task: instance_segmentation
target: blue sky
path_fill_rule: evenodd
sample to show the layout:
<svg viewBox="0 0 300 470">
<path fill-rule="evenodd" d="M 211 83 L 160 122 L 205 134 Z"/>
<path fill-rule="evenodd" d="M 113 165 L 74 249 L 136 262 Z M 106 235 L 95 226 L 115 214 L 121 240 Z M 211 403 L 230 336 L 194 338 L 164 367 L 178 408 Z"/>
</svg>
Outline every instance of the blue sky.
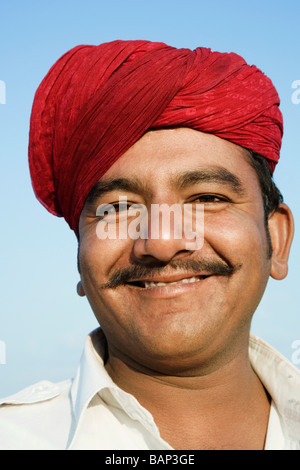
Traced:
<svg viewBox="0 0 300 470">
<path fill-rule="evenodd" d="M 98 44 L 116 39 L 146 39 L 164 42 L 172 46 L 193 48 L 203 46 L 222 51 L 239 53 L 250 63 L 258 66 L 272 79 L 279 92 L 285 124 L 285 131 L 280 162 L 275 174 L 275 180 L 293 211 L 296 224 L 296 232 L 291 255 L 289 276 L 283 281 L 270 281 L 263 300 L 254 317 L 252 331 L 266 340 L 290 359 L 295 351 L 291 345 L 300 338 L 298 269 L 300 258 L 298 224 L 300 220 L 299 188 L 298 177 L 300 168 L 299 147 L 300 105 L 292 102 L 293 82 L 300 79 L 299 19 L 300 15 L 300 4 L 298 0 L 251 0 L 244 2 L 233 0 L 140 1 L 52 0 L 0 0 L 0 89 L 5 84 L 5 105 L 0 91 L 0 147 L 1 169 L 0 179 L 2 224 L 1 235 L 1 283 L 0 344 L 6 348 L 5 365 L 0 363 L 0 396 L 10 394 L 34 382 L 44 379 L 57 381 L 74 376 L 86 334 L 98 325 L 87 301 L 75 295 L 78 278 L 76 259 L 77 245 L 75 237 L 64 221 L 48 214 L 36 200 L 32 192 L 27 163 L 28 132 L 31 107 L 35 90 L 50 67 L 64 52 L 78 44 Z"/>
</svg>

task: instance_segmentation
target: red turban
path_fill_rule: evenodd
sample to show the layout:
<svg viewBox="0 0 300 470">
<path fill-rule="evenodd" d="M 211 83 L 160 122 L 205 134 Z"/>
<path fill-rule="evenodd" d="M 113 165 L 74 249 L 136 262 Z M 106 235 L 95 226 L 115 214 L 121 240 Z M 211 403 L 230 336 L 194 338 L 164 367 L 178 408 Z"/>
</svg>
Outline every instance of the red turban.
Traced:
<svg viewBox="0 0 300 470">
<path fill-rule="evenodd" d="M 97 46 L 83 45 L 71 49 L 54 64 L 40 85 L 36 93 L 32 110 L 29 141 L 29 162 L 33 188 L 38 199 L 51 213 L 64 217 L 72 229 L 77 233 L 80 214 L 88 194 L 93 186 L 115 161 L 149 129 L 172 127 L 187 127 L 215 135 L 258 153 L 266 158 L 272 172 L 279 158 L 283 128 L 278 95 L 270 79 L 254 66 L 249 66 L 238 54 L 213 52 L 209 48 L 179 49 L 160 43 L 145 41 L 124 41 L 118 40 Z"/>
</svg>

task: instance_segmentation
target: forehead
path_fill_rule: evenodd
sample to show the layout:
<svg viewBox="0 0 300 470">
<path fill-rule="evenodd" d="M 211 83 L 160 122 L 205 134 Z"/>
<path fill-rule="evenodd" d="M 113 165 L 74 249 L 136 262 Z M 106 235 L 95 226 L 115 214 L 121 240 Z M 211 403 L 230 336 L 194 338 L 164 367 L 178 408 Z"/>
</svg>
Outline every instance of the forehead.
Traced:
<svg viewBox="0 0 300 470">
<path fill-rule="evenodd" d="M 250 162 L 249 152 L 243 148 L 230 142 L 213 135 L 186 128 L 179 128 L 175 129 L 169 129 L 149 131 L 115 162 L 101 179 L 102 183 L 120 178 L 128 178 L 132 181 L 143 182 L 143 186 L 148 185 L 149 188 L 159 184 L 172 184 L 189 179 L 192 184 L 193 175 L 200 171 L 207 176 L 217 172 L 229 175 L 246 184 L 250 182 L 257 183 L 257 176 Z"/>
</svg>

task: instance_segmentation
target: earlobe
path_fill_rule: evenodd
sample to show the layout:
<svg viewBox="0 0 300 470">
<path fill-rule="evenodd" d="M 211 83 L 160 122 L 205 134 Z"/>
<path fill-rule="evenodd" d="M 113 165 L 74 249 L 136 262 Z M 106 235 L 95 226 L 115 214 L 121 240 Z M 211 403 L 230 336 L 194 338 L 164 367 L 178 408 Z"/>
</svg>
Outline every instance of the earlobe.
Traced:
<svg viewBox="0 0 300 470">
<path fill-rule="evenodd" d="M 287 276 L 288 270 L 288 259 L 294 233 L 294 222 L 292 212 L 286 204 L 281 203 L 278 210 L 269 217 L 269 229 L 272 245 L 272 250 L 273 250 L 271 262 L 271 271 L 270 273 L 271 277 L 277 280 L 282 280 Z"/>
<path fill-rule="evenodd" d="M 85 292 L 82 285 L 81 281 L 79 281 L 77 285 L 77 293 L 80 297 L 84 297 L 85 296 Z"/>
</svg>

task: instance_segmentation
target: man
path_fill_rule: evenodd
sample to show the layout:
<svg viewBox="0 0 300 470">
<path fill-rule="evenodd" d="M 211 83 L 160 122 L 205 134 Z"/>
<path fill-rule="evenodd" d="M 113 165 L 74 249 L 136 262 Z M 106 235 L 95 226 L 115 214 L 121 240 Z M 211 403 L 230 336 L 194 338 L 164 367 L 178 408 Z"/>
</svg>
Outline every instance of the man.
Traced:
<svg viewBox="0 0 300 470">
<path fill-rule="evenodd" d="M 266 287 L 269 276 L 279 280 L 287 276 L 287 263 L 293 235 L 293 217 L 272 180 L 272 174 L 278 161 L 282 134 L 282 121 L 277 93 L 269 79 L 255 67 L 247 65 L 241 57 L 198 48 L 194 51 L 143 41 L 115 41 L 98 46 L 79 46 L 68 52 L 54 64 L 37 91 L 32 111 L 29 150 L 29 161 L 34 190 L 41 203 L 52 213 L 64 217 L 78 237 L 79 295 L 86 295 L 101 327 L 88 337 L 80 366 L 74 380 L 58 384 L 43 382 L 2 401 L 0 412 L 0 440 L 2 448 L 55 449 L 300 449 L 300 373 L 278 353 L 260 339 L 249 336 L 251 320 Z M 188 231 L 182 219 L 164 225 L 162 221 L 166 208 L 181 208 L 174 219 L 187 208 L 192 216 Z M 202 214 L 203 224 L 197 224 L 197 214 Z M 183 228 L 181 235 L 175 234 L 175 227 Z"/>
</svg>

